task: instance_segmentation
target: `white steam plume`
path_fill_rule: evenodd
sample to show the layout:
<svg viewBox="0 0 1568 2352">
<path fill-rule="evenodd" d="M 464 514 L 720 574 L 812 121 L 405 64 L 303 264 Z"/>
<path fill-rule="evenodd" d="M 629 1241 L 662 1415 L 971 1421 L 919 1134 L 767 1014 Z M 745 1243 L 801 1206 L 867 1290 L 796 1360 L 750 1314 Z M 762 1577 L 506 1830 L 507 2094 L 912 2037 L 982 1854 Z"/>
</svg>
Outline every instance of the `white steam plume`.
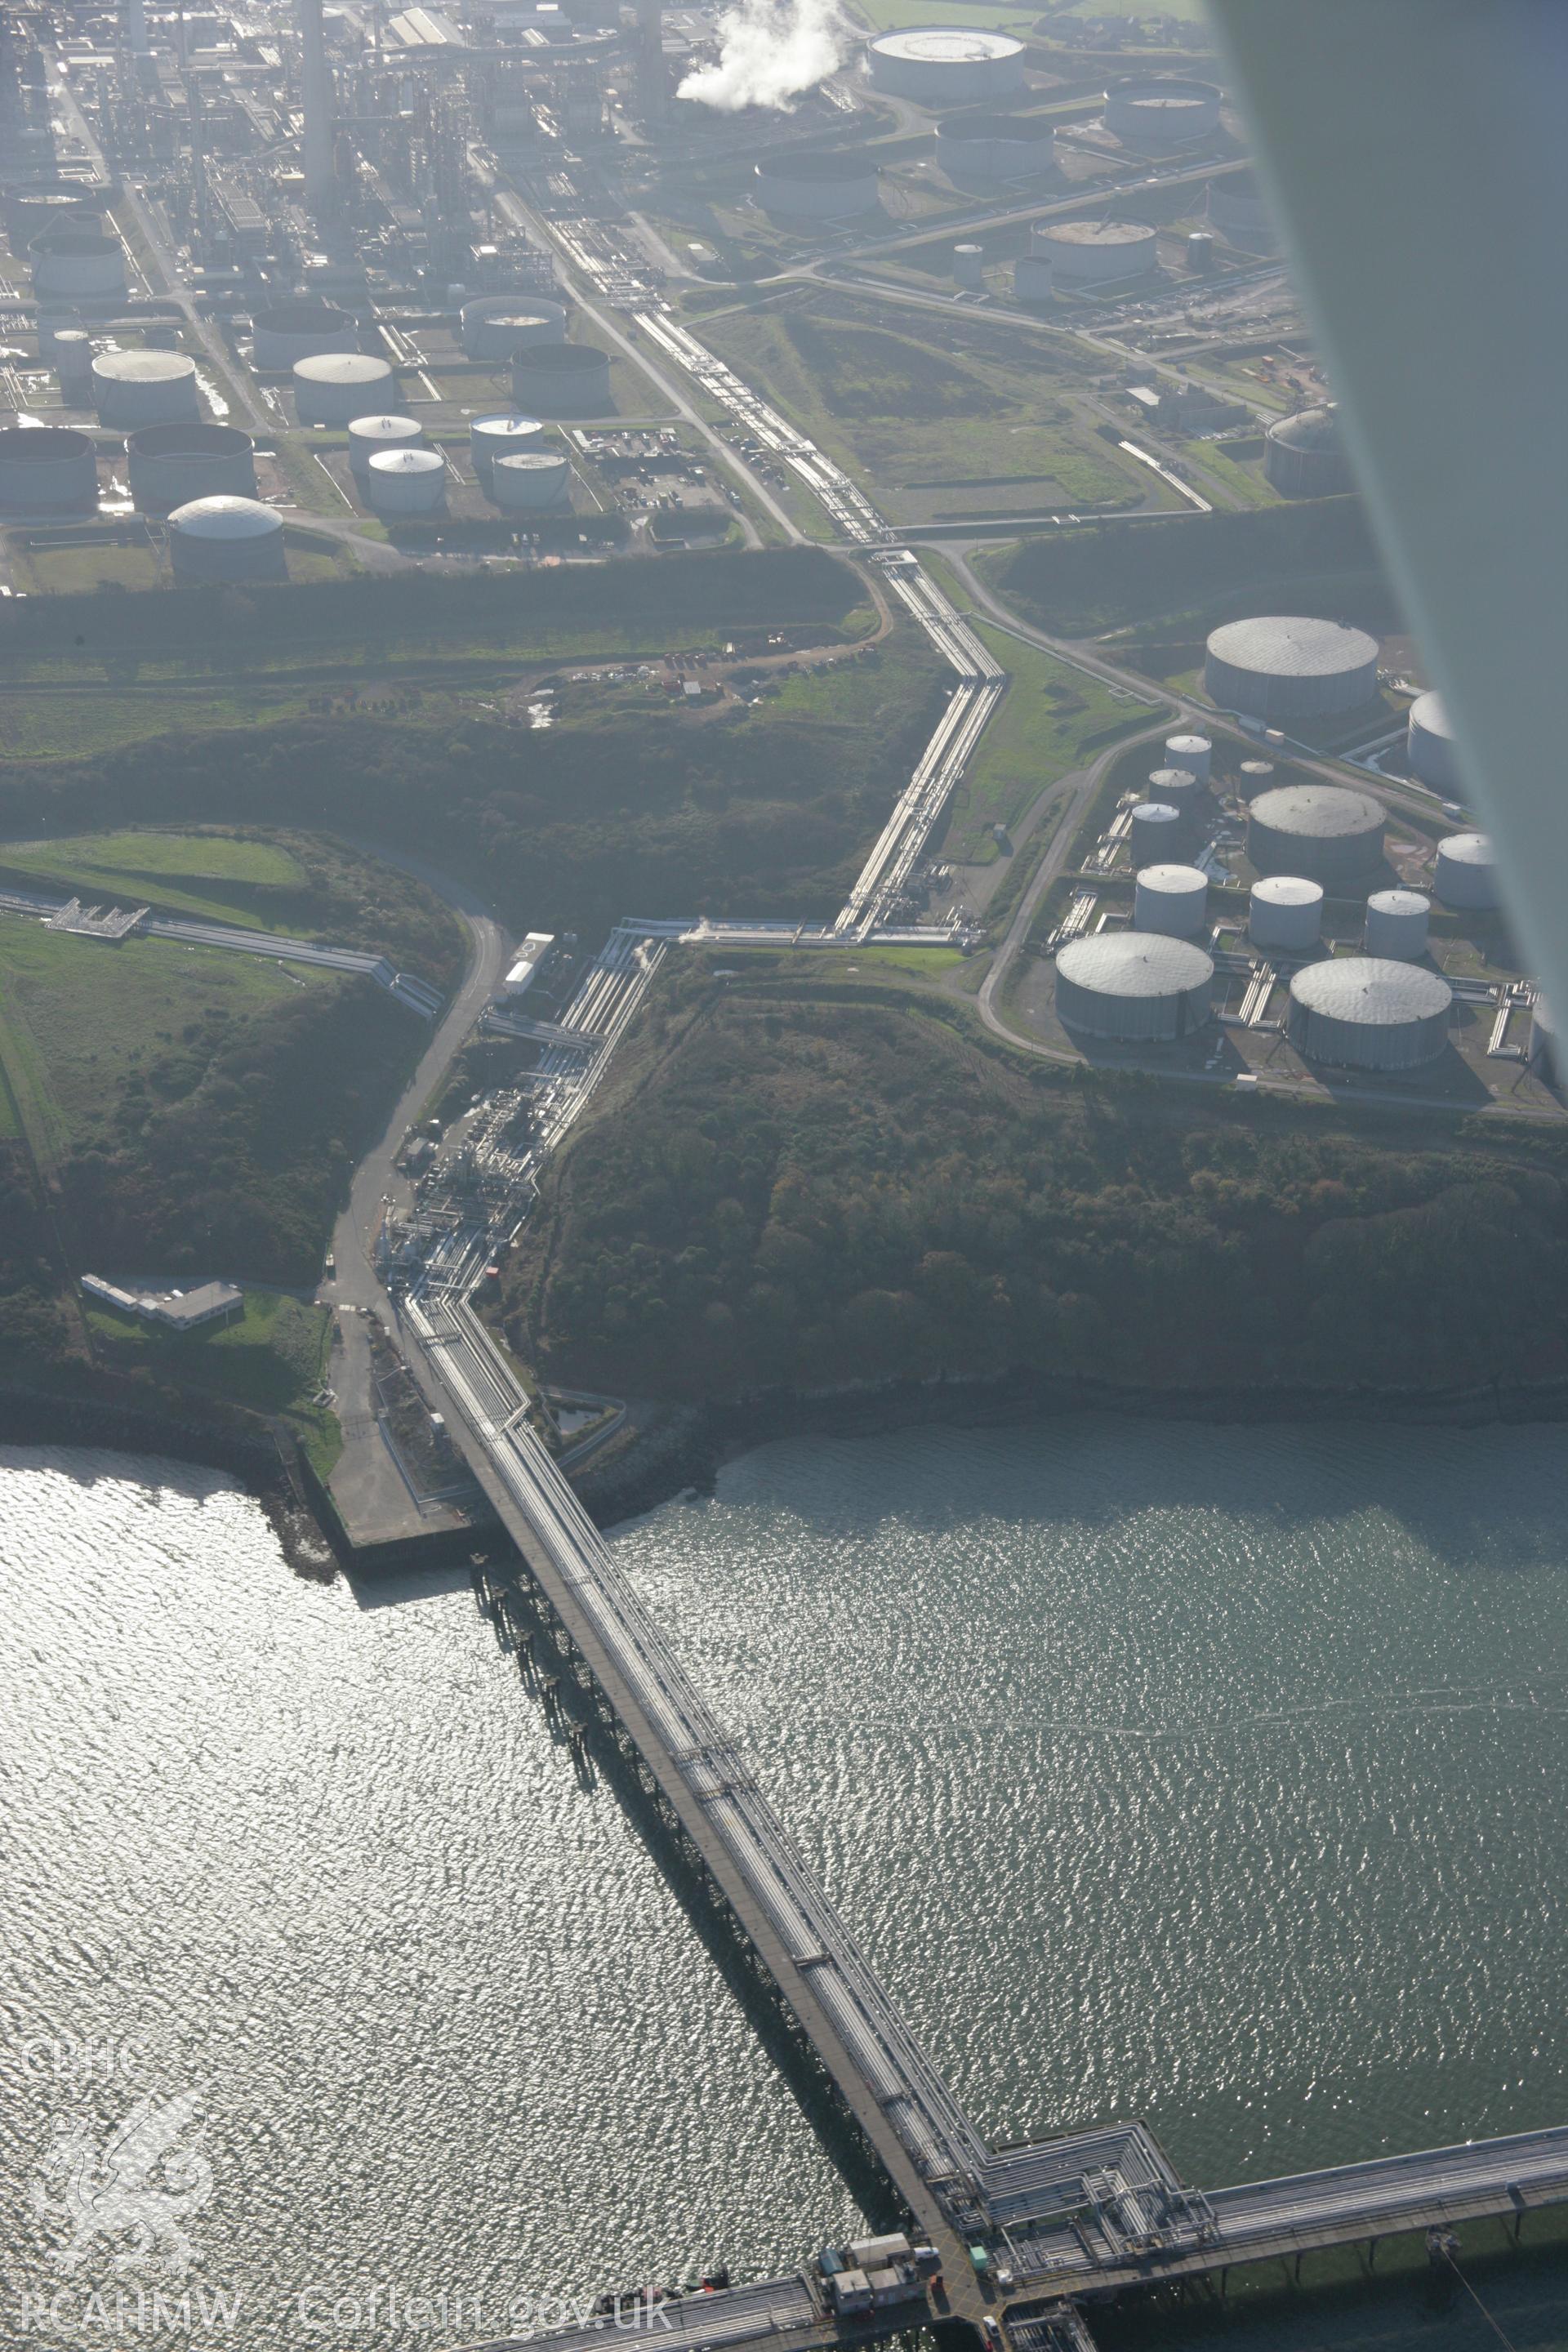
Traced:
<svg viewBox="0 0 1568 2352">
<path fill-rule="evenodd" d="M 835 72 L 844 61 L 853 35 L 836 0 L 739 0 L 719 17 L 720 58 L 715 64 L 693 70 L 679 86 L 677 95 L 729 112 L 754 105 L 788 110 L 792 100 Z"/>
</svg>

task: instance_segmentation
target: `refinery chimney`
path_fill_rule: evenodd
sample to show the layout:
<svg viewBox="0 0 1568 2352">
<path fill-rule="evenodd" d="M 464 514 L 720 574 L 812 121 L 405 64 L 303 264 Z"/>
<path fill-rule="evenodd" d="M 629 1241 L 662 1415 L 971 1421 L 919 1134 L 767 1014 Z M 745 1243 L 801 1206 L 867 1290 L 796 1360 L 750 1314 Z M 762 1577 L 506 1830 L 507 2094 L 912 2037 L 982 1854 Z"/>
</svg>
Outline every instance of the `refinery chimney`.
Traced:
<svg viewBox="0 0 1568 2352">
<path fill-rule="evenodd" d="M 144 54 L 148 48 L 148 40 L 144 0 L 123 0 L 122 16 L 123 30 L 127 44 L 134 54 Z"/>
<path fill-rule="evenodd" d="M 322 0 L 299 0 L 302 49 L 303 166 L 305 201 L 309 211 L 319 215 L 330 208 L 333 187 L 333 152 L 334 138 L 332 85 L 325 48 Z"/>
</svg>

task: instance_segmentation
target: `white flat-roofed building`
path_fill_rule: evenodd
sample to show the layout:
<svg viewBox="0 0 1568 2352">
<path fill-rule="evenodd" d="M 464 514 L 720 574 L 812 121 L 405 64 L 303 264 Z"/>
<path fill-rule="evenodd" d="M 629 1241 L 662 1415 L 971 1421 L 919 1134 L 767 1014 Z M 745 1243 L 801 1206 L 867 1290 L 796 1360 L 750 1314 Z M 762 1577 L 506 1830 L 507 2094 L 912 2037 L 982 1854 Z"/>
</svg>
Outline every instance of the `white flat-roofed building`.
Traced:
<svg viewBox="0 0 1568 2352">
<path fill-rule="evenodd" d="M 552 953 L 555 943 L 553 935 L 529 934 L 521 943 L 516 959 L 507 972 L 503 983 L 503 993 L 509 997 L 520 996 L 527 992 Z"/>
<path fill-rule="evenodd" d="M 118 1286 L 91 1274 L 81 1276 L 81 1289 L 122 1312 L 175 1330 L 188 1330 L 219 1319 L 225 1320 L 244 1307 L 244 1293 L 237 1285 L 211 1280 L 185 1290 L 142 1286 Z"/>
</svg>

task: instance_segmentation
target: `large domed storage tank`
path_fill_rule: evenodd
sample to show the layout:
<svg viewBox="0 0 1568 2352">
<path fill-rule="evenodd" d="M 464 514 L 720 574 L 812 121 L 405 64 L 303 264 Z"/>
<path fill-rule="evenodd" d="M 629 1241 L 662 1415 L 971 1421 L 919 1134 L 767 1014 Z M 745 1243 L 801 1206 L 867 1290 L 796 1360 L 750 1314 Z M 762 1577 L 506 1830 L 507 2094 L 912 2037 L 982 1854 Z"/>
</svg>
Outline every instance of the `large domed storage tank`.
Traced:
<svg viewBox="0 0 1568 2352">
<path fill-rule="evenodd" d="M 1411 706 L 1407 720 L 1406 757 L 1413 776 L 1437 791 L 1452 793 L 1463 791 L 1457 744 L 1441 695 L 1429 691 L 1419 696 Z"/>
<path fill-rule="evenodd" d="M 969 112 L 939 120 L 935 129 L 935 154 L 941 168 L 959 184 L 992 185 L 1014 180 L 1040 178 L 1052 169 L 1055 162 L 1054 128 L 1047 120 L 1024 115 Z"/>
<path fill-rule="evenodd" d="M 1401 961 L 1415 961 L 1427 951 L 1431 901 L 1422 893 L 1403 887 L 1394 887 L 1372 894 L 1366 902 L 1363 945 L 1368 956 Z"/>
<path fill-rule="evenodd" d="M 1452 995 L 1449 984 L 1436 972 L 1410 963 L 1363 956 L 1320 961 L 1304 966 L 1290 980 L 1288 1027 L 1289 1042 L 1305 1059 L 1340 1067 L 1384 1072 L 1414 1069 L 1438 1058 L 1447 1045 Z"/>
<path fill-rule="evenodd" d="M 1309 952 L 1319 941 L 1324 895 L 1321 885 L 1303 877 L 1274 876 L 1255 881 L 1249 895 L 1248 933 L 1255 947 L 1290 952 Z"/>
<path fill-rule="evenodd" d="M 1185 831 L 1181 812 L 1175 806 L 1152 799 L 1136 804 L 1131 810 L 1129 838 L 1130 858 L 1134 873 L 1155 865 L 1176 862 L 1174 853 L 1184 839 Z"/>
<path fill-rule="evenodd" d="M 93 398 L 101 425 L 129 431 L 145 425 L 198 420 L 200 415 L 195 365 L 189 357 L 171 351 L 111 351 L 94 356 L 91 371 Z"/>
<path fill-rule="evenodd" d="M 933 108 L 995 100 L 1018 89 L 1023 84 L 1024 43 L 1010 35 L 976 26 L 926 26 L 892 31 L 875 37 L 867 45 L 868 64 L 874 89 Z"/>
<path fill-rule="evenodd" d="M 425 428 L 414 419 L 394 414 L 355 416 L 348 425 L 348 450 L 351 470 L 362 479 L 367 475 L 370 457 L 383 450 L 423 446 Z"/>
<path fill-rule="evenodd" d="M 516 350 L 531 342 L 564 341 L 567 330 L 567 310 L 563 304 L 541 296 L 520 292 L 479 298 L 463 304 L 460 314 L 460 335 L 464 354 L 472 361 L 508 362 Z"/>
<path fill-rule="evenodd" d="M 880 201 L 877 164 L 867 153 L 826 151 L 794 151 L 786 149 L 754 165 L 754 200 L 767 213 L 787 218 L 830 220 L 854 217 L 877 209 Z"/>
<path fill-rule="evenodd" d="M 368 457 L 364 480 L 367 499 L 379 514 L 420 514 L 437 511 L 446 499 L 447 470 L 444 457 L 435 449 L 405 447 L 378 450 Z"/>
<path fill-rule="evenodd" d="M 1349 491 L 1354 487 L 1352 473 L 1341 437 L 1336 409 L 1331 404 L 1308 407 L 1270 425 L 1265 435 L 1264 470 L 1268 481 L 1284 495 L 1293 497 L 1329 496 Z"/>
<path fill-rule="evenodd" d="M 41 230 L 26 246 L 35 293 L 40 301 L 57 298 L 98 301 L 123 299 L 128 289 L 123 249 L 117 235 L 90 220 L 70 220 Z"/>
<path fill-rule="evenodd" d="M 1249 804 L 1247 825 L 1247 856 L 1259 876 L 1286 874 L 1318 881 L 1328 891 L 1342 893 L 1373 876 L 1383 856 L 1385 819 L 1383 805 L 1371 796 L 1350 788 L 1310 782 L 1266 791 Z"/>
<path fill-rule="evenodd" d="M 82 512 L 97 504 L 98 481 L 94 446 L 88 435 L 64 427 L 9 427 L 0 430 L 0 513 L 21 514 Z"/>
<path fill-rule="evenodd" d="M 1373 701 L 1377 688 L 1378 641 L 1362 630 L 1310 616 L 1266 615 L 1226 624 L 1210 633 L 1206 646 L 1204 689 L 1219 708 L 1271 720 L 1309 719 L 1352 711 Z"/>
<path fill-rule="evenodd" d="M 1438 843 L 1434 882 L 1435 895 L 1447 908 L 1482 911 L 1498 904 L 1494 855 L 1490 837 L 1478 832 L 1461 832 L 1447 837 Z"/>
<path fill-rule="evenodd" d="M 1207 787 L 1211 780 L 1213 745 L 1208 738 L 1194 734 L 1178 734 L 1166 739 L 1163 747 L 1166 768 L 1193 774 L 1201 787 Z"/>
<path fill-rule="evenodd" d="M 1102 933 L 1071 941 L 1058 952 L 1056 968 L 1056 1010 L 1065 1027 L 1085 1036 L 1124 1043 L 1177 1040 L 1205 1025 L 1210 1017 L 1214 962 L 1207 953 L 1192 942 L 1169 936 L 1125 931 Z"/>
<path fill-rule="evenodd" d="M 1180 938 L 1193 938 L 1205 925 L 1207 908 L 1207 878 L 1201 869 L 1185 864 L 1161 864 L 1138 870 L 1135 880 L 1134 927 L 1138 932 L 1155 932 Z"/>
<path fill-rule="evenodd" d="M 1214 134 L 1219 127 L 1221 93 L 1217 87 L 1200 80 L 1159 76 L 1124 79 L 1105 93 L 1104 120 L 1106 130 L 1123 143 L 1147 154 L 1166 153 Z"/>
<path fill-rule="evenodd" d="M 470 461 L 481 488 L 488 488 L 489 467 L 497 457 L 546 448 L 552 439 L 545 424 L 538 416 L 508 413 L 474 418 L 469 426 Z"/>
<path fill-rule="evenodd" d="M 1108 285 L 1145 276 L 1156 268 L 1158 260 L 1157 233 L 1152 226 L 1133 221 L 1093 219 L 1036 224 L 1032 231 L 1031 250 L 1051 262 L 1055 285 L 1059 291 Z"/>
<path fill-rule="evenodd" d="M 253 319 L 253 360 L 258 370 L 266 373 L 287 373 L 301 359 L 330 352 L 354 352 L 360 341 L 355 321 L 348 313 L 326 304 L 292 301 L 256 314 Z"/>
<path fill-rule="evenodd" d="M 511 362 L 512 394 L 519 405 L 541 417 L 603 417 L 612 413 L 609 354 L 594 345 L 576 343 L 543 343 L 519 350 Z"/>
<path fill-rule="evenodd" d="M 230 426 L 188 421 L 144 427 L 128 435 L 126 444 L 128 480 L 133 505 L 142 512 L 164 515 L 194 500 L 216 495 L 254 499 L 257 488 L 252 439 L 246 434 Z"/>
<path fill-rule="evenodd" d="M 541 511 L 565 507 L 569 500 L 570 469 L 567 458 L 561 452 L 542 449 L 499 457 L 489 467 L 489 492 L 496 506 L 505 512 Z"/>
<path fill-rule="evenodd" d="M 255 500 L 240 497 L 217 496 L 201 499 L 175 509 L 168 519 L 170 556 L 176 583 L 261 581 L 286 578 L 283 523 L 278 513 Z"/>
<path fill-rule="evenodd" d="M 291 373 L 296 412 L 300 424 L 345 425 L 378 406 L 389 407 L 396 392 L 395 377 L 388 361 L 357 352 L 313 354 L 294 363 Z"/>
<path fill-rule="evenodd" d="M 1232 173 L 1210 183 L 1207 191 L 1207 215 L 1212 228 L 1231 246 L 1257 254 L 1269 254 L 1278 250 L 1279 239 L 1273 220 L 1254 174 L 1249 170 Z"/>
</svg>

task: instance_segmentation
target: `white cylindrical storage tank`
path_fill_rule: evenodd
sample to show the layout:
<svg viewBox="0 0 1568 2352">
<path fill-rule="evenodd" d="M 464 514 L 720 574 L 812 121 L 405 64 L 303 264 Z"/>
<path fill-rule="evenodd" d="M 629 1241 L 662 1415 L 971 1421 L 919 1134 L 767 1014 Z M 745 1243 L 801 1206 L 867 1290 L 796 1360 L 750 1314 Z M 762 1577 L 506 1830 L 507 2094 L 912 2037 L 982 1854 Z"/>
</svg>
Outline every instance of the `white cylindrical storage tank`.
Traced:
<svg viewBox="0 0 1568 2352">
<path fill-rule="evenodd" d="M 877 164 L 869 155 L 842 152 L 784 150 L 754 165 L 754 194 L 757 204 L 765 211 L 786 218 L 830 220 L 858 216 L 879 207 L 879 193 Z"/>
<path fill-rule="evenodd" d="M 1089 219 L 1037 224 L 1032 232 L 1032 250 L 1051 261 L 1057 288 L 1061 290 L 1104 286 L 1145 276 L 1157 268 L 1158 246 L 1156 229 L 1145 224 L 1124 220 Z"/>
<path fill-rule="evenodd" d="M 1427 952 L 1430 901 L 1425 894 L 1400 887 L 1374 893 L 1367 899 L 1363 943 L 1367 956 L 1399 961 L 1413 961 Z"/>
<path fill-rule="evenodd" d="M 1195 274 L 1210 274 L 1215 267 L 1215 239 L 1211 232 L 1202 230 L 1194 230 L 1187 235 L 1185 241 L 1185 256 L 1188 268 Z"/>
<path fill-rule="evenodd" d="M 462 349 L 468 359 L 482 361 L 508 361 L 515 350 L 531 341 L 565 340 L 568 312 L 563 303 L 528 292 L 479 298 L 464 303 L 459 316 Z"/>
<path fill-rule="evenodd" d="M 164 514 L 204 497 L 225 496 L 254 499 L 257 488 L 252 441 L 247 434 L 231 426 L 189 422 L 153 425 L 132 433 L 126 439 L 127 478 L 133 504 L 142 512 Z"/>
<path fill-rule="evenodd" d="M 1207 878 L 1199 868 L 1181 864 L 1159 864 L 1138 871 L 1135 883 L 1134 928 L 1139 932 L 1155 932 L 1186 940 L 1204 928 L 1207 907 Z"/>
<path fill-rule="evenodd" d="M 1313 616 L 1267 615 L 1224 624 L 1207 636 L 1204 689 L 1219 708 L 1275 721 L 1332 716 L 1359 709 L 1373 700 L 1377 688 L 1378 640 L 1359 629 Z"/>
<path fill-rule="evenodd" d="M 348 425 L 348 454 L 352 471 L 362 479 L 367 475 L 370 457 L 384 450 L 423 446 L 425 430 L 415 419 L 392 414 L 355 416 Z"/>
<path fill-rule="evenodd" d="M 497 457 L 545 448 L 552 439 L 548 428 L 539 417 L 508 413 L 472 419 L 469 428 L 470 460 L 481 487 L 488 488 L 489 468 Z"/>
<path fill-rule="evenodd" d="M 379 514 L 428 513 L 438 509 L 446 499 L 447 473 L 444 457 L 435 449 L 404 447 L 380 450 L 368 458 L 364 478 L 367 499 Z"/>
<path fill-rule="evenodd" d="M 1106 130 L 1124 143 L 1145 154 L 1167 153 L 1214 134 L 1219 128 L 1221 96 L 1218 87 L 1194 79 L 1154 76 L 1124 80 L 1105 92 L 1104 119 Z"/>
<path fill-rule="evenodd" d="M 1265 877 L 1254 883 L 1249 895 L 1248 932 L 1254 946 L 1290 952 L 1307 952 L 1319 943 L 1324 893 L 1320 884 L 1303 877 L 1280 876 Z"/>
<path fill-rule="evenodd" d="M 1291 978 L 1288 1018 L 1289 1042 L 1304 1058 L 1340 1067 L 1384 1072 L 1415 1069 L 1437 1058 L 1446 1049 L 1453 992 L 1441 975 L 1415 964 L 1363 956 L 1340 959 L 1327 958 L 1306 965 Z"/>
<path fill-rule="evenodd" d="M 1013 180 L 1039 178 L 1054 168 L 1054 128 L 1047 119 L 1022 115 L 968 113 L 940 120 L 935 130 L 935 155 L 943 171 L 959 184 L 992 185 Z"/>
<path fill-rule="evenodd" d="M 1407 721 L 1407 765 L 1414 777 L 1440 792 L 1454 793 L 1463 790 L 1456 742 L 1441 696 L 1432 691 L 1420 695 L 1411 706 Z"/>
<path fill-rule="evenodd" d="M 933 108 L 994 100 L 1023 87 L 1024 44 L 1010 35 L 976 26 L 927 26 L 892 31 L 873 37 L 866 46 L 870 79 L 874 89 Z"/>
<path fill-rule="evenodd" d="M 1369 794 L 1336 785 L 1310 783 L 1282 787 L 1263 793 L 1249 803 L 1247 824 L 1247 856 L 1258 875 L 1300 875 L 1342 894 L 1373 875 L 1383 856 L 1384 814 L 1382 804 Z"/>
<path fill-rule="evenodd" d="M 1182 812 L 1175 806 L 1154 800 L 1137 803 L 1131 811 L 1129 837 L 1130 859 L 1134 871 L 1173 861 L 1173 853 L 1185 835 Z"/>
<path fill-rule="evenodd" d="M 253 499 L 221 496 L 201 499 L 175 509 L 168 518 L 169 551 L 176 583 L 282 579 L 286 574 L 282 518 Z"/>
<path fill-rule="evenodd" d="M 345 425 L 378 406 L 389 406 L 396 388 L 394 372 L 388 361 L 356 352 L 315 354 L 295 362 L 291 372 L 296 411 L 300 424 Z"/>
<path fill-rule="evenodd" d="M 1200 786 L 1196 774 L 1182 767 L 1162 767 L 1151 772 L 1148 780 L 1149 798 L 1175 806 L 1186 818 L 1193 819 L 1200 794 Z"/>
<path fill-rule="evenodd" d="M 559 452 L 541 449 L 500 457 L 491 461 L 489 476 L 489 493 L 500 509 L 509 512 L 538 511 L 562 508 L 569 502 L 570 469 L 566 457 Z"/>
<path fill-rule="evenodd" d="M 41 300 L 56 298 L 103 301 L 125 297 L 128 286 L 123 249 L 116 234 L 86 219 L 44 229 L 27 246 L 35 294 Z"/>
<path fill-rule="evenodd" d="M 353 319 L 344 311 L 325 304 L 303 301 L 279 305 L 252 318 L 254 366 L 264 373 L 286 373 L 303 358 L 331 352 L 353 352 L 358 350 L 358 331 Z"/>
<path fill-rule="evenodd" d="M 1308 407 L 1270 425 L 1265 435 L 1264 468 L 1267 478 L 1283 496 L 1317 497 L 1346 493 L 1353 488 L 1353 479 L 1340 434 L 1336 406 L 1330 404 Z"/>
<path fill-rule="evenodd" d="M 11 427 L 0 430 L 0 513 L 21 514 L 80 512 L 96 505 L 98 484 L 94 446 L 89 436 L 66 427 Z"/>
<path fill-rule="evenodd" d="M 36 326 L 37 352 L 40 363 L 58 365 L 57 344 L 63 335 L 81 335 L 85 331 L 83 319 L 76 310 L 66 310 L 45 315 L 40 310 Z"/>
<path fill-rule="evenodd" d="M 102 425 L 131 430 L 145 425 L 198 419 L 200 412 L 195 363 L 184 354 L 158 351 L 114 351 L 95 355 L 91 370 L 93 398 Z"/>
<path fill-rule="evenodd" d="M 1495 862 L 1490 837 L 1478 832 L 1461 832 L 1444 838 L 1438 845 L 1434 882 L 1435 895 L 1447 908 L 1479 911 L 1496 907 L 1497 901 Z"/>
<path fill-rule="evenodd" d="M 981 290 L 984 284 L 984 251 L 978 244 L 960 243 L 953 247 L 952 265 L 954 281 L 962 289 L 967 290 Z"/>
<path fill-rule="evenodd" d="M 1259 760 L 1250 760 L 1239 762 L 1238 774 L 1239 789 L 1242 799 L 1249 801 L 1273 786 L 1277 770 L 1272 762 Z"/>
<path fill-rule="evenodd" d="M 1054 278 L 1050 260 L 1033 252 L 1017 257 L 1013 270 L 1014 293 L 1017 300 L 1027 303 L 1038 303 L 1052 299 L 1054 292 Z"/>
<path fill-rule="evenodd" d="M 1209 784 L 1212 772 L 1212 741 L 1205 737 L 1195 734 L 1178 734 L 1166 739 L 1163 748 L 1167 768 L 1190 773 L 1203 788 Z"/>
<path fill-rule="evenodd" d="M 82 329 L 60 329 L 53 338 L 53 359 L 63 399 L 69 405 L 85 404 L 92 398 L 92 349 L 89 335 Z"/>
<path fill-rule="evenodd" d="M 609 354 L 595 345 L 562 342 L 530 346 L 517 352 L 511 362 L 512 394 L 519 406 L 539 416 L 599 417 L 612 412 Z"/>
<path fill-rule="evenodd" d="M 1056 962 L 1056 1011 L 1065 1027 L 1086 1036 L 1124 1043 L 1175 1041 L 1204 1026 L 1210 1018 L 1214 962 L 1207 953 L 1192 942 L 1169 936 L 1121 931 L 1102 933 L 1073 940 L 1060 950 Z"/>
</svg>

